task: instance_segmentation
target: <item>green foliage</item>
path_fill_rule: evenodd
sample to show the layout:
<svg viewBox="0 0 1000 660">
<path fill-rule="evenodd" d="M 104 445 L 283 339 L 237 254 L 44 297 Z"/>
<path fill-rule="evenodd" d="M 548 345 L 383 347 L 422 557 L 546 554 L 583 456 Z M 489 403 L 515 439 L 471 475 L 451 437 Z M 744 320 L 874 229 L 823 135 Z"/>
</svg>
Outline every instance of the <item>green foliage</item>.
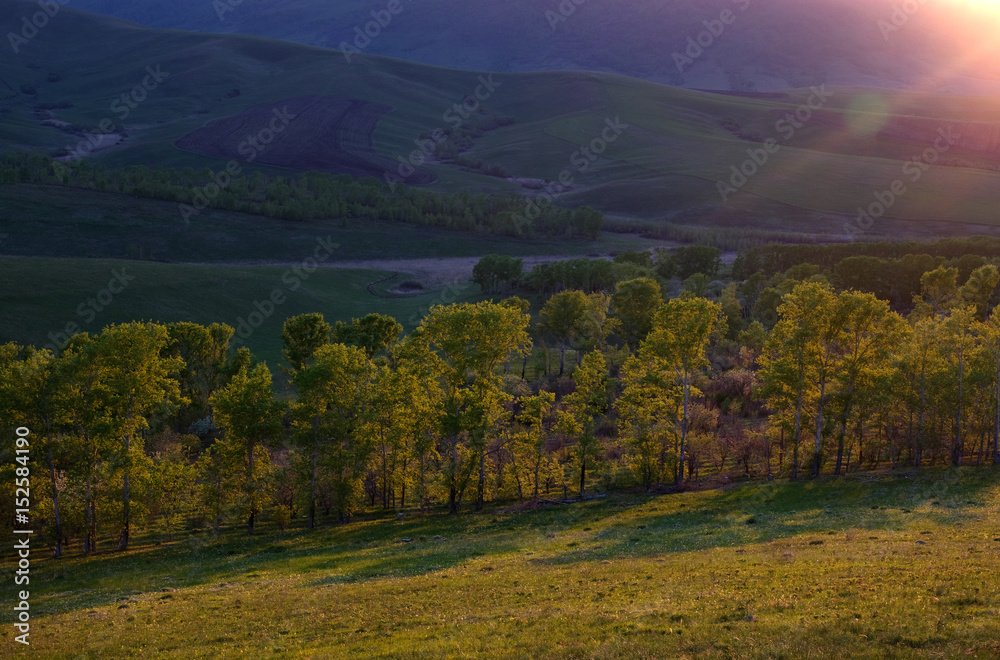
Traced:
<svg viewBox="0 0 1000 660">
<path fill-rule="evenodd" d="M 652 278 L 640 278 L 619 283 L 612 297 L 613 312 L 620 324 L 620 330 L 625 341 L 634 352 L 652 327 L 654 317 L 663 303 L 663 293 L 659 283 Z"/>
<path fill-rule="evenodd" d="M 260 174 L 241 178 L 218 194 L 207 199 L 200 191 L 213 174 L 135 166 L 111 170 L 85 160 L 68 167 L 48 157 L 22 152 L 10 152 L 0 157 L 0 182 L 61 185 L 80 189 L 119 193 L 178 203 L 193 210 L 206 204 L 211 208 L 296 221 L 317 220 L 332 217 L 351 217 L 364 220 L 377 220 L 489 233 L 513 237 L 574 236 L 594 240 L 601 234 L 603 215 L 585 206 L 571 211 L 542 203 L 538 213 L 529 217 L 520 214 L 529 200 L 519 195 L 486 195 L 463 192 L 446 195 L 404 186 L 393 186 L 391 191 L 384 183 L 372 178 L 355 178 L 318 172 L 307 172 L 295 178 Z M 199 217 L 195 214 L 188 221 L 197 222 Z"/>
<path fill-rule="evenodd" d="M 873 257 L 884 261 L 917 259 L 922 262 L 916 269 L 918 279 L 924 273 L 935 268 L 939 263 L 928 266 L 928 262 L 938 258 L 945 259 L 958 259 L 966 255 L 994 258 L 1000 256 L 1000 239 L 986 236 L 947 238 L 932 242 L 869 242 L 826 245 L 776 244 L 751 249 L 740 255 L 734 265 L 734 278 L 745 279 L 759 270 L 769 277 L 802 263 L 813 263 L 825 268 L 834 269 L 844 259 L 859 257 Z"/>
<path fill-rule="evenodd" d="M 621 264 L 629 263 L 647 268 L 654 268 L 653 255 L 648 251 L 627 251 L 620 252 L 614 256 L 614 262 Z"/>
<path fill-rule="evenodd" d="M 710 279 L 715 277 L 721 267 L 721 249 L 707 246 L 688 246 L 678 248 L 672 253 L 672 258 L 676 276 L 683 280 L 687 279 L 697 274 L 703 274 Z"/>
<path fill-rule="evenodd" d="M 325 320 L 322 314 L 313 313 L 293 317 L 286 320 L 283 326 L 282 335 L 282 340 L 284 347 L 283 356 L 295 372 L 303 369 L 308 361 L 311 361 L 318 349 L 330 343 L 331 339 L 332 328 Z"/>
<path fill-rule="evenodd" d="M 579 496 L 583 497 L 585 493 L 587 469 L 592 462 L 599 460 L 600 445 L 594 431 L 597 422 L 609 409 L 609 389 L 607 360 L 602 353 L 595 351 L 586 355 L 573 377 L 576 389 L 573 393 L 565 397 L 566 409 L 559 414 L 558 430 L 576 440 L 574 455 L 579 471 Z"/>
<path fill-rule="evenodd" d="M 260 364 L 251 369 L 245 367 L 236 374 L 227 386 L 215 394 L 211 400 L 217 423 L 224 433 L 224 438 L 217 443 L 220 447 L 220 456 L 232 471 L 242 473 L 239 478 L 240 488 L 238 505 L 247 521 L 247 534 L 254 534 L 256 519 L 270 495 L 270 456 L 265 449 L 277 443 L 282 432 L 281 417 L 285 406 L 274 399 L 271 374 L 266 365 Z"/>
<path fill-rule="evenodd" d="M 349 324 L 338 321 L 333 330 L 332 337 L 334 342 L 347 344 L 361 348 L 370 359 L 381 353 L 389 351 L 398 341 L 403 328 L 393 317 L 382 314 L 372 313 L 359 319 L 355 319 Z"/>
<path fill-rule="evenodd" d="M 520 282 L 523 274 L 523 260 L 508 256 L 500 255 L 487 255 L 478 262 L 473 271 L 473 282 L 479 285 L 484 294 L 507 294 L 516 289 Z"/>
<path fill-rule="evenodd" d="M 585 325 L 589 302 L 587 295 L 578 290 L 566 290 L 552 296 L 540 310 L 540 328 L 542 332 L 554 338 L 560 344 L 560 377 L 564 372 L 564 362 L 566 349 L 572 345 L 585 331 Z"/>
</svg>

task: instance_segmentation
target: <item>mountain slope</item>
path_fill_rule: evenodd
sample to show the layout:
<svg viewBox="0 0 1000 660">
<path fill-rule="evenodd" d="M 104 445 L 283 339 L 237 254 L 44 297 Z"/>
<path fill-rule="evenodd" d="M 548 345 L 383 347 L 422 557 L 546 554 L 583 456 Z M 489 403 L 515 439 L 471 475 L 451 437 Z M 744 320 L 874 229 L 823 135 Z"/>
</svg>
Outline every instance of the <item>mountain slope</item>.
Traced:
<svg viewBox="0 0 1000 660">
<path fill-rule="evenodd" d="M 589 203 L 611 214 L 707 224 L 762 225 L 844 235 L 844 223 L 900 179 L 905 188 L 877 217 L 994 225 L 1000 205 L 1000 154 L 994 139 L 1000 101 L 924 93 L 828 87 L 767 94 L 708 93 L 665 86 L 610 74 L 563 72 L 492 74 L 446 69 L 372 56 L 359 56 L 349 64 L 339 52 L 262 38 L 154 30 L 66 8 L 15 57 L 0 58 L 0 76 L 9 90 L 0 101 L 0 148 L 35 148 L 75 160 L 105 125 L 96 159 L 110 166 L 128 164 L 223 169 L 229 162 L 273 171 L 351 167 L 349 156 L 363 154 L 372 175 L 411 185 L 433 180 L 436 189 L 543 194 L 568 205 Z M 962 137 L 916 165 L 908 162 L 934 148 L 937 132 L 949 128 Z M 378 107 L 377 114 L 353 114 L 347 131 L 336 117 L 347 108 Z M 25 5 L 0 4 L 0 24 L 14 22 Z M 860 233 L 898 231 L 895 226 L 863 219 Z M 303 98 L 315 99 L 296 124 L 292 116 Z M 906 172 L 918 166 L 919 178 Z"/>
<path fill-rule="evenodd" d="M 633 0 L 605 3 L 576 0 L 510 0 L 500 4 L 472 3 L 461 0 L 399 0 L 395 3 L 354 0 L 249 0 L 210 3 L 204 0 L 177 0 L 167 3 L 144 0 L 74 0 L 74 7 L 122 17 L 153 27 L 260 35 L 333 48 L 359 47 L 365 52 L 449 67 L 505 72 L 568 69 L 605 71 L 693 88 L 772 90 L 821 83 L 933 89 L 971 93 L 997 90 L 996 15 L 983 16 L 990 3 L 950 0 L 910 5 L 889 0 Z M 676 61 L 674 55 L 690 49 L 691 61 Z M 689 38 L 705 45 L 702 54 Z"/>
</svg>

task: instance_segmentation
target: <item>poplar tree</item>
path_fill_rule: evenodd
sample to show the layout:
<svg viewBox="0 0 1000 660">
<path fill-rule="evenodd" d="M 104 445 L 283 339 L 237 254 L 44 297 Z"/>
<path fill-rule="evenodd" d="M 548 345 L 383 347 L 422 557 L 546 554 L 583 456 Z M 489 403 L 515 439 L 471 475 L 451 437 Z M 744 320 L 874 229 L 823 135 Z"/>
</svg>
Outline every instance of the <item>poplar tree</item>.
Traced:
<svg viewBox="0 0 1000 660">
<path fill-rule="evenodd" d="M 564 398 L 566 409 L 560 412 L 558 426 L 560 431 L 576 440 L 575 453 L 580 469 L 579 496 L 583 497 L 585 493 L 587 468 L 591 459 L 596 460 L 599 447 L 598 440 L 594 433 L 597 421 L 606 413 L 609 407 L 607 360 L 603 354 L 597 351 L 593 351 L 585 356 L 580 367 L 574 372 L 573 379 L 576 385 L 576 390 Z"/>
<path fill-rule="evenodd" d="M 819 399 L 818 381 L 823 359 L 822 335 L 830 325 L 834 296 L 828 285 L 814 282 L 805 282 L 798 285 L 785 297 L 778 309 L 779 319 L 769 336 L 763 352 L 759 359 L 762 391 L 770 406 L 781 417 L 793 416 L 792 432 L 793 452 L 791 474 L 793 480 L 798 478 L 799 456 L 804 420 L 810 412 L 814 411 Z"/>
<path fill-rule="evenodd" d="M 693 378 L 698 371 L 709 364 L 706 354 L 711 340 L 720 323 L 722 310 L 720 305 L 702 298 L 672 299 L 660 308 L 653 321 L 651 331 L 639 350 L 640 358 L 648 361 L 652 358 L 662 360 L 666 367 L 672 371 L 681 390 L 681 408 L 678 483 L 682 482 L 688 435 L 690 404 L 693 391 Z"/>
<path fill-rule="evenodd" d="M 276 444 L 282 433 L 283 404 L 275 401 L 272 386 L 272 376 L 266 365 L 261 363 L 252 368 L 243 366 L 226 387 L 215 394 L 211 400 L 217 424 L 224 432 L 224 440 L 217 442 L 239 483 L 241 505 L 247 520 L 247 534 L 253 535 L 257 518 L 262 508 L 267 485 L 266 474 L 270 464 L 269 446 Z"/>
<path fill-rule="evenodd" d="M 142 433 L 149 428 L 148 418 L 164 406 L 180 401 L 179 385 L 176 376 L 184 362 L 178 358 L 166 358 L 162 356 L 168 344 L 168 333 L 165 326 L 151 323 L 129 323 L 107 327 L 96 340 L 93 348 L 98 370 L 104 386 L 110 431 L 120 444 L 117 451 L 122 477 L 122 521 L 118 544 L 119 550 L 126 550 L 130 541 L 133 478 L 137 475 L 144 480 L 149 477 L 150 462 L 146 454 Z"/>
<path fill-rule="evenodd" d="M 531 344 L 527 329 L 531 318 L 518 308 L 489 302 L 433 307 L 417 331 L 417 337 L 436 357 L 437 371 L 442 382 L 443 398 L 442 433 L 448 444 L 444 461 L 443 476 L 448 490 L 449 510 L 453 513 L 457 511 L 472 468 L 471 462 L 463 461 L 462 455 L 470 454 L 469 459 L 477 459 L 481 467 L 485 464 L 484 442 L 486 426 L 490 420 L 490 410 L 502 393 L 501 378 L 497 368 L 513 353 L 520 354 L 530 349 Z M 468 444 L 459 448 L 463 435 L 469 440 Z"/>
</svg>

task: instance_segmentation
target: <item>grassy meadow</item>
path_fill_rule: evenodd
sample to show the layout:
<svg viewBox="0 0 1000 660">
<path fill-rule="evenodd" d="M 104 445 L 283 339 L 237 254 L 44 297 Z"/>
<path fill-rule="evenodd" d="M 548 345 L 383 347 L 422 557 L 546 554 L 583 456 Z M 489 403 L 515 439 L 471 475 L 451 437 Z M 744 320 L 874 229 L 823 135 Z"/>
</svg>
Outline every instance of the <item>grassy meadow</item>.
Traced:
<svg viewBox="0 0 1000 660">
<path fill-rule="evenodd" d="M 68 323 L 75 322 L 81 331 L 96 333 L 109 324 L 143 319 L 161 322 L 188 321 L 204 324 L 220 322 L 234 326 L 257 310 L 256 303 L 267 301 L 274 290 L 280 291 L 285 298 L 244 343 L 257 356 L 275 368 L 281 360 L 281 327 L 287 317 L 319 311 L 330 321 L 349 321 L 375 311 L 393 316 L 412 329 L 431 305 L 478 297 L 479 288 L 461 282 L 454 290 L 426 292 L 422 295 L 381 298 L 370 295 L 366 286 L 392 274 L 379 271 L 321 268 L 301 278 L 291 269 L 295 266 L 204 266 L 96 259 L 7 258 L 0 261 L 0 279 L 6 284 L 0 292 L 0 335 L 4 340 L 40 346 L 50 343 L 49 332 L 61 332 Z M 115 278 L 115 272 L 134 279 L 104 307 L 97 297 Z M 87 306 L 87 299 L 97 300 L 99 311 Z M 83 314 L 77 309 L 84 304 Z"/>
<path fill-rule="evenodd" d="M 152 532 L 126 554 L 108 553 L 35 561 L 32 574 L 32 647 L 21 655 L 42 658 L 278 658 L 427 658 L 487 656 L 497 658 L 994 658 L 1000 656 L 1000 597 L 995 576 L 1000 554 L 1000 494 L 995 469 L 969 467 L 823 479 L 809 482 L 758 482 L 677 494 L 614 493 L 579 502 L 528 507 L 511 503 L 449 517 L 442 513 L 366 514 L 342 528 L 327 522 L 312 532 L 295 523 L 283 532 L 266 524 L 254 539 L 233 528 L 214 539 L 209 532 L 193 531 L 172 542 Z"/>
<path fill-rule="evenodd" d="M 490 253 L 514 256 L 575 256 L 652 247 L 660 243 L 631 235 L 606 233 L 595 241 L 555 237 L 528 240 L 394 223 L 339 218 L 313 221 L 290 221 L 211 209 L 185 223 L 175 203 L 58 186 L 0 185 L 0 254 L 12 256 L 131 259 L 178 263 L 296 263 L 311 255 L 317 240 L 328 237 L 340 246 L 328 261 L 384 260 L 482 256 Z"/>
<path fill-rule="evenodd" d="M 432 304 L 481 299 L 479 287 L 444 270 L 428 278 L 402 272 L 372 295 L 367 286 L 393 275 L 390 271 L 322 268 L 311 274 L 287 273 L 313 255 L 320 239 L 338 246 L 324 264 L 473 257 L 494 254 L 517 256 L 563 256 L 606 255 L 619 250 L 643 249 L 664 243 L 631 235 L 606 233 L 596 241 L 556 239 L 523 240 L 456 231 L 359 220 L 287 221 L 209 209 L 185 225 L 174 204 L 124 195 L 51 186 L 0 185 L 0 331 L 0 340 L 42 346 L 50 343 L 49 333 L 62 332 L 68 323 L 77 323 L 80 331 L 99 332 L 105 325 L 135 320 L 221 322 L 236 326 L 277 288 L 288 298 L 246 342 L 253 352 L 274 367 L 281 359 L 281 326 L 286 318 L 303 313 L 322 312 L 330 322 L 358 318 L 372 312 L 392 315 L 411 331 Z M 86 300 L 95 298 L 122 269 L 134 281 L 91 316 Z M 426 287 L 418 295 L 393 295 L 386 292 L 395 284 L 414 278 Z"/>
</svg>

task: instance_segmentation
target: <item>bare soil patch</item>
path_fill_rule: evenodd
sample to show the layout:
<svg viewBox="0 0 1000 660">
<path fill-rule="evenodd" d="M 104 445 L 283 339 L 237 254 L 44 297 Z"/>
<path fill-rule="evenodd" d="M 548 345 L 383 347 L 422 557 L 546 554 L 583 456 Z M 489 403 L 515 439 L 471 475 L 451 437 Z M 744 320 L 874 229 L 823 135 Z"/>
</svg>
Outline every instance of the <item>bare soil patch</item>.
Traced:
<svg viewBox="0 0 1000 660">
<path fill-rule="evenodd" d="M 396 171 L 396 163 L 378 153 L 374 147 L 374 132 L 380 120 L 393 109 L 389 106 L 334 96 L 302 96 L 251 107 L 238 114 L 214 120 L 177 140 L 175 144 L 180 149 L 219 159 L 249 160 L 252 154 L 254 162 L 300 170 L 310 170 L 357 176 L 381 176 L 387 171 Z M 271 138 L 270 131 L 277 112 L 295 116 L 265 145 L 262 140 Z M 410 179 L 410 183 L 432 183 L 435 177 L 427 170 L 418 170 Z"/>
</svg>

